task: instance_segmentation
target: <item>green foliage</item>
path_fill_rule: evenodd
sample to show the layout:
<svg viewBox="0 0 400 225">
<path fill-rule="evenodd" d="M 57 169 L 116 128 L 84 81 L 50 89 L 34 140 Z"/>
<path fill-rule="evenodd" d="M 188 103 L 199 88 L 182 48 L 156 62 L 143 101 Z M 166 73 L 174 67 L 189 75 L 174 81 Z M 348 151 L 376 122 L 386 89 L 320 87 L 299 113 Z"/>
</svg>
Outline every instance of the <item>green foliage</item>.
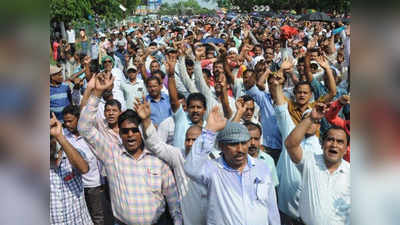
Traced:
<svg viewBox="0 0 400 225">
<path fill-rule="evenodd" d="M 175 3 L 171 5 L 167 3 L 163 3 L 160 7 L 160 9 L 157 14 L 164 15 L 183 15 L 196 14 L 194 15 L 203 14 L 211 14 L 216 12 L 214 10 L 210 10 L 206 8 L 202 8 L 196 0 L 186 0 L 188 1 Z M 208 0 L 211 1 L 213 0 Z"/>
</svg>

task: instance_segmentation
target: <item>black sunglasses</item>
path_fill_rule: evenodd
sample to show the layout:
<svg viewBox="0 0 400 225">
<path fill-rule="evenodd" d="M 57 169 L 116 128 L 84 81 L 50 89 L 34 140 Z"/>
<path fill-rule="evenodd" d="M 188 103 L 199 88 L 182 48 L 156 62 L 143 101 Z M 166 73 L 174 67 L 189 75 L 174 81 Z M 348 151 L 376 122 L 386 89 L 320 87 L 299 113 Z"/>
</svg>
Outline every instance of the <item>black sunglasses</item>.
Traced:
<svg viewBox="0 0 400 225">
<path fill-rule="evenodd" d="M 107 61 L 104 61 L 104 63 L 111 63 L 113 62 L 109 60 L 105 60 Z"/>
<path fill-rule="evenodd" d="M 139 128 L 135 127 L 131 128 L 120 128 L 121 133 L 124 134 L 128 134 L 130 130 L 131 131 L 133 131 L 131 132 L 136 133 L 140 131 Z"/>
</svg>

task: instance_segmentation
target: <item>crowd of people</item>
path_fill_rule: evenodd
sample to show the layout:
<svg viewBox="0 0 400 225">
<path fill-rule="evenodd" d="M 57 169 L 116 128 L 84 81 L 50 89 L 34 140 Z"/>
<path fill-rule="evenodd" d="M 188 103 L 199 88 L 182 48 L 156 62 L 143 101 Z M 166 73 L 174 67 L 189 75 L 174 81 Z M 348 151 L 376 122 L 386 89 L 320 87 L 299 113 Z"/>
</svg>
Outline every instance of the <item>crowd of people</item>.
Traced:
<svg viewBox="0 0 400 225">
<path fill-rule="evenodd" d="M 333 225 L 350 224 L 351 197 L 350 172 L 350 25 L 340 22 L 298 21 L 292 18 L 254 18 L 245 14 L 230 19 L 215 17 L 194 18 L 182 17 L 167 21 L 154 20 L 143 23 L 131 23 L 127 26 L 98 30 L 90 38 L 82 28 L 77 38 L 74 29 L 68 27 L 66 40 L 57 37 L 52 44 L 52 56 L 56 63 L 50 67 L 50 224 L 62 224 L 163 225 L 167 224 L 204 225 L 268 225 Z M 84 44 L 77 45 L 74 41 L 79 38 Z"/>
</svg>

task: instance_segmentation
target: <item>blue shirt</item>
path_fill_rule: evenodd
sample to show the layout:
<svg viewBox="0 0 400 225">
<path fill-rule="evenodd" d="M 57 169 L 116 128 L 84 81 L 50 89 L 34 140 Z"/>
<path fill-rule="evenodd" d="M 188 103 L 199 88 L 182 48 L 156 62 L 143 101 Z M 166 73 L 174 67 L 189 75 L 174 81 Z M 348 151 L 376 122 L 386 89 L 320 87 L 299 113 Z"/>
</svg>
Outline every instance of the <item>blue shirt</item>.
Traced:
<svg viewBox="0 0 400 225">
<path fill-rule="evenodd" d="M 278 127 L 276 118 L 271 95 L 268 93 L 260 91 L 255 85 L 250 89 L 245 92 L 253 98 L 260 108 L 260 118 L 262 126 L 263 141 L 263 145 L 273 149 L 282 149 L 282 138 Z"/>
<path fill-rule="evenodd" d="M 292 162 L 290 157 L 284 144 L 282 144 L 282 150 L 277 166 L 277 170 L 279 182 L 278 193 L 278 205 L 280 210 L 287 215 L 293 218 L 297 218 L 300 217 L 299 212 L 299 202 L 298 202 L 301 190 L 302 179 L 299 171 L 294 163 Z M 287 103 L 283 104 L 285 105 L 275 106 L 276 115 L 278 123 L 279 128 L 282 135 L 283 142 L 295 127 L 295 125 L 289 113 Z M 303 152 L 311 151 L 315 151 L 315 153 L 322 153 L 321 147 L 318 139 L 315 135 L 308 138 L 302 140 L 301 145 L 303 149 L 307 149 Z"/>
<path fill-rule="evenodd" d="M 63 83 L 61 85 L 55 86 L 50 84 L 50 111 L 55 113 L 56 116 L 59 121 L 63 121 L 63 117 L 62 112 L 64 108 L 65 107 L 71 104 L 68 96 L 71 96 L 71 91 L 68 85 L 67 85 Z"/>
<path fill-rule="evenodd" d="M 215 160 L 211 160 L 206 157 L 213 149 L 216 136 L 214 132 L 203 130 L 202 135 L 198 137 L 185 161 L 184 168 L 188 176 L 207 187 L 208 208 L 207 215 L 207 225 L 276 225 L 280 224 L 280 217 L 276 201 L 275 191 L 270 171 L 267 165 L 257 159 L 248 156 L 248 163 L 241 173 L 238 171 L 229 167 L 222 157 Z"/>
<path fill-rule="evenodd" d="M 153 123 L 157 126 L 165 119 L 170 116 L 172 115 L 172 113 L 170 103 L 170 99 L 168 95 L 164 93 L 161 93 L 161 98 L 158 102 L 155 100 L 149 95 L 147 95 L 146 100 L 150 102 L 151 113 L 150 117 Z"/>
<path fill-rule="evenodd" d="M 326 95 L 330 91 L 328 91 L 327 87 L 317 80 L 313 79 L 311 83 L 311 85 L 315 99 L 317 99 L 322 96 Z M 320 130 L 321 134 L 321 138 L 325 133 L 332 125 L 327 121 L 325 117 L 321 119 L 321 126 Z M 337 86 L 336 89 L 336 94 L 333 100 L 336 100 L 342 96 L 348 94 L 348 91 L 344 88 Z M 344 113 L 350 113 L 349 108 L 349 104 L 345 104 L 347 105 L 339 112 L 338 116 L 342 118 L 344 118 Z"/>
</svg>

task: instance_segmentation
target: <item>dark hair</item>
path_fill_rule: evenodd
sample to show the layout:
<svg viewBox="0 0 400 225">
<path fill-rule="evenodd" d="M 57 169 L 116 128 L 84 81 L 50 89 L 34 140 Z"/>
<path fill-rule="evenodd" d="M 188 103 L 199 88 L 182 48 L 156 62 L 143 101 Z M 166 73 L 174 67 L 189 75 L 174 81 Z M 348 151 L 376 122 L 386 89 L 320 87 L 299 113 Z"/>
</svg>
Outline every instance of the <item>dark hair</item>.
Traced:
<svg viewBox="0 0 400 225">
<path fill-rule="evenodd" d="M 299 58 L 297 63 L 305 63 L 305 57 L 301 57 Z"/>
<path fill-rule="evenodd" d="M 255 71 L 252 69 L 247 69 L 242 73 L 244 74 L 248 74 L 246 73 L 253 72 L 251 73 L 255 74 Z"/>
<path fill-rule="evenodd" d="M 141 119 L 136 112 L 131 109 L 127 109 L 127 110 L 123 112 L 123 113 L 119 115 L 118 120 L 118 126 L 121 127 L 121 124 L 126 120 L 127 120 L 135 124 L 139 127 L 140 123 L 141 123 Z"/>
<path fill-rule="evenodd" d="M 103 92 L 102 97 L 104 100 L 108 99 L 109 97 L 113 95 L 112 90 L 107 90 Z"/>
<path fill-rule="evenodd" d="M 71 104 L 67 106 L 63 109 L 62 114 L 64 117 L 66 114 L 70 114 L 72 115 L 79 119 L 80 115 L 80 110 L 78 106 L 72 105 Z"/>
<path fill-rule="evenodd" d="M 204 107 L 207 108 L 206 101 L 206 100 L 205 96 L 201 93 L 191 93 L 187 98 L 187 103 L 188 107 L 190 103 L 192 101 L 201 101 Z"/>
<path fill-rule="evenodd" d="M 260 137 L 262 134 L 262 129 L 260 125 L 249 121 L 248 121 L 244 123 L 244 127 L 245 125 L 249 131 L 252 130 L 258 129 L 260 133 Z"/>
<path fill-rule="evenodd" d="M 296 93 L 299 86 L 304 85 L 310 86 L 309 87 L 312 92 L 312 87 L 310 83 L 306 81 L 301 81 L 295 85 L 293 92 Z"/>
<path fill-rule="evenodd" d="M 350 143 L 350 135 L 346 132 L 345 128 L 338 126 L 334 125 L 328 129 L 323 136 L 322 141 L 323 139 L 323 143 L 325 142 L 328 136 L 328 132 L 333 129 L 336 130 L 341 130 L 345 133 L 347 142 L 347 147 Z"/>
<path fill-rule="evenodd" d="M 178 100 L 182 99 L 186 99 L 184 95 L 183 94 L 178 92 L 177 96 L 178 94 Z"/>
<path fill-rule="evenodd" d="M 251 96 L 246 94 L 246 95 L 241 96 L 241 98 L 245 101 L 243 102 L 253 101 L 254 102 L 253 96 L 252 98 Z"/>
<path fill-rule="evenodd" d="M 150 65 L 154 63 L 158 63 L 160 66 L 160 63 L 156 60 L 152 60 L 150 64 Z"/>
<path fill-rule="evenodd" d="M 185 61 L 185 65 L 190 67 L 194 66 L 194 64 L 193 60 L 186 58 Z"/>
<path fill-rule="evenodd" d="M 210 71 L 211 70 L 206 69 L 202 69 L 202 72 L 206 74 L 208 78 L 209 76 L 209 79 L 212 75 Z"/>
<path fill-rule="evenodd" d="M 121 104 L 118 100 L 114 99 L 112 99 L 107 101 L 106 101 L 104 109 L 106 109 L 106 108 L 108 105 L 113 106 L 117 106 L 120 111 L 121 111 Z"/>
<path fill-rule="evenodd" d="M 93 73 L 98 73 L 100 71 L 100 67 L 98 61 L 99 60 L 91 60 L 89 68 L 90 68 L 90 72 Z"/>
<path fill-rule="evenodd" d="M 162 79 L 164 79 L 166 75 L 163 71 L 159 70 L 157 70 L 153 72 L 152 75 L 153 77 L 155 74 L 159 74 L 160 75 Z"/>
<path fill-rule="evenodd" d="M 156 80 L 160 86 L 161 84 L 161 80 L 159 78 L 155 76 L 152 76 L 147 78 L 145 84 L 146 82 L 146 86 L 148 86 L 148 83 L 152 80 Z M 153 75 L 155 73 L 154 71 Z"/>
</svg>

